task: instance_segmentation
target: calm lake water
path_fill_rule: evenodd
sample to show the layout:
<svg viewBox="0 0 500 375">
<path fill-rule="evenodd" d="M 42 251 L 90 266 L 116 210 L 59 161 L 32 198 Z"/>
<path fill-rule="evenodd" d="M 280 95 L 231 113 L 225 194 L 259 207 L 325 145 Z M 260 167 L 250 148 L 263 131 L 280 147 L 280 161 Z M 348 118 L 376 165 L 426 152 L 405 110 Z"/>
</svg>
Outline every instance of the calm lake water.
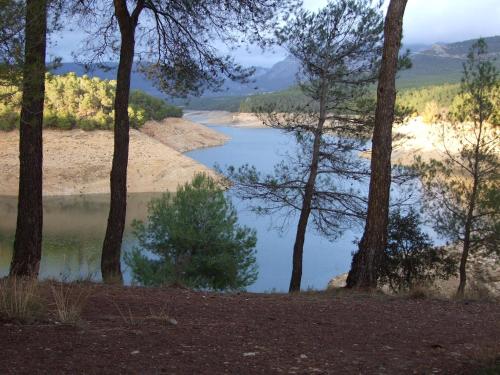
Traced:
<svg viewBox="0 0 500 375">
<path fill-rule="evenodd" d="M 44 198 L 44 231 L 43 254 L 41 266 L 41 278 L 56 278 L 71 279 L 91 276 L 96 279 L 100 278 L 99 266 L 101 245 L 105 232 L 109 197 L 105 195 L 89 195 L 87 196 L 56 197 Z M 214 126 L 214 129 L 230 136 L 231 140 L 223 146 L 194 151 L 186 155 L 210 167 L 217 163 L 222 167 L 229 165 L 238 166 L 247 163 L 254 165 L 261 171 L 271 171 L 274 164 L 282 159 L 286 151 L 293 150 L 295 143 L 292 137 L 274 129 L 255 129 Z M 259 268 L 259 276 L 256 282 L 247 290 L 257 292 L 287 290 L 291 271 L 291 261 L 295 230 L 295 220 L 291 220 L 282 233 L 272 228 L 282 223 L 280 216 L 267 217 L 257 216 L 249 210 L 246 203 L 232 197 L 234 203 L 238 210 L 240 224 L 256 228 L 258 237 L 257 250 L 257 260 Z M 302 288 L 324 289 L 327 283 L 333 276 L 348 271 L 351 259 L 351 253 L 356 248 L 353 242 L 360 234 L 361 228 L 352 228 L 334 242 L 330 242 L 310 229 L 305 243 Z M 0 276 L 7 274 L 12 252 L 16 218 L 16 198 L 0 196 Z M 129 226 L 133 219 L 144 219 L 147 214 L 147 203 L 155 194 L 131 194 L 128 201 L 127 224 L 123 248 L 125 252 L 134 246 L 134 239 Z M 125 282 L 131 281 L 129 270 L 125 268 Z"/>
</svg>

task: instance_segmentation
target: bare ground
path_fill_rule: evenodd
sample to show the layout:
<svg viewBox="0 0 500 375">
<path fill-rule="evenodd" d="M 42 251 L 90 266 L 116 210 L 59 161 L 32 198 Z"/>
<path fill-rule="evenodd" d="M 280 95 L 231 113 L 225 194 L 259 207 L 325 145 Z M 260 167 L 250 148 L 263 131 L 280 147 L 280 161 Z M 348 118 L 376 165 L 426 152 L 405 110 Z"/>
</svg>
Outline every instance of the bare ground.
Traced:
<svg viewBox="0 0 500 375">
<path fill-rule="evenodd" d="M 130 147 L 128 177 L 128 192 L 133 193 L 174 191 L 178 185 L 190 180 L 195 173 L 200 172 L 213 173 L 210 169 L 177 151 L 202 147 L 206 147 L 224 143 L 228 137 L 208 129 L 200 133 L 202 126 L 180 119 L 174 119 L 175 126 L 170 126 L 169 120 L 162 123 L 163 129 L 159 125 L 153 126 L 161 139 L 157 139 L 135 129 L 130 131 Z M 44 130 L 44 142 L 44 195 L 71 195 L 109 193 L 109 179 L 113 150 L 113 133 L 109 131 L 95 131 L 87 132 L 80 130 L 63 131 L 53 130 Z M 0 195 L 17 195 L 19 162 L 18 155 L 19 131 L 0 132 Z M 176 141 L 173 149 L 160 141 L 169 135 Z M 180 138 L 175 135 L 181 126 L 185 127 Z M 209 132 L 211 137 L 203 139 Z"/>
<path fill-rule="evenodd" d="M 92 287 L 92 294 L 83 313 L 83 322 L 76 327 L 56 324 L 52 321 L 25 326 L 19 326 L 9 322 L 0 322 L 0 374 L 122 373 L 147 374 L 433 374 L 476 374 L 483 365 L 491 365 L 500 354 L 500 306 L 491 302 L 423 300 L 334 292 L 292 295 L 264 294 L 222 294 L 196 292 L 180 289 L 155 289 L 110 287 L 98 285 Z M 166 314 L 178 324 L 169 323 L 162 317 Z"/>
<path fill-rule="evenodd" d="M 154 121 L 147 122 L 141 129 L 141 131 L 168 146 L 180 152 L 187 152 L 192 150 L 210 147 L 219 146 L 228 141 L 229 137 L 225 135 L 207 127 L 182 118 L 167 118 L 160 122 Z"/>
</svg>

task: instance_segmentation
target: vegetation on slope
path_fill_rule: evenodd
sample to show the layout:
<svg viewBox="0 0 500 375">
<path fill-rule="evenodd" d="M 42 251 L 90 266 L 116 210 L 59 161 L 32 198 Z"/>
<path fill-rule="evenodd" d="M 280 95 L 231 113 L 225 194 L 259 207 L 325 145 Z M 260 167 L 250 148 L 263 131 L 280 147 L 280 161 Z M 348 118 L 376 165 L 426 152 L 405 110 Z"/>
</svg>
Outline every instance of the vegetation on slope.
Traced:
<svg viewBox="0 0 500 375">
<path fill-rule="evenodd" d="M 459 93 L 460 87 L 459 83 L 435 85 L 418 88 L 404 89 L 398 92 L 397 102 L 400 107 L 410 108 L 415 116 L 423 116 L 424 120 L 429 123 L 440 119 L 445 119 L 449 111 L 453 111 L 460 103 Z M 213 98 L 207 98 L 203 103 L 203 109 L 210 110 L 222 110 L 248 112 L 254 112 L 263 107 L 272 103 L 276 104 L 276 108 L 282 108 L 284 112 L 288 108 L 305 105 L 306 99 L 297 86 L 286 90 L 272 93 L 258 94 L 246 97 L 231 97 L 230 106 L 223 107 L 223 100 L 219 100 L 217 108 L 212 107 Z M 498 89 L 498 95 L 500 95 L 500 89 Z M 238 100 L 239 106 L 236 105 Z"/>
<path fill-rule="evenodd" d="M 449 44 L 437 44 L 426 50 L 411 54 L 412 68 L 400 72 L 397 79 L 397 87 L 400 92 L 400 104 L 411 104 L 417 114 L 422 114 L 427 104 L 445 111 L 449 106 L 458 92 L 459 84 L 462 76 L 463 66 L 470 48 L 475 39 Z M 260 93 L 247 96 L 229 96 L 193 98 L 186 104 L 187 108 L 206 110 L 219 110 L 251 112 L 253 107 L 259 107 L 264 101 L 303 100 L 297 97 L 301 90 L 293 86 L 285 90 L 276 91 L 271 93 Z M 484 38 L 488 45 L 488 51 L 492 58 L 493 65 L 500 69 L 500 36 Z M 290 66 L 286 66 L 289 71 L 293 70 Z M 291 83 L 292 79 L 288 77 Z"/>
<path fill-rule="evenodd" d="M 58 75 L 46 74 L 45 106 L 44 111 L 44 128 L 70 129 L 79 128 L 85 130 L 112 129 L 114 117 L 113 104 L 116 81 L 110 80 L 102 80 L 98 78 L 85 76 L 79 77 L 72 72 L 65 75 Z M 139 91 L 131 92 L 129 110 L 131 127 L 139 128 L 148 120 L 160 120 L 166 117 L 182 117 L 182 109 L 168 104 L 164 101 Z M 0 130 L 11 130 L 19 126 L 20 107 L 22 95 L 16 88 L 0 87 L 0 98 L 5 99 L 0 102 Z"/>
</svg>

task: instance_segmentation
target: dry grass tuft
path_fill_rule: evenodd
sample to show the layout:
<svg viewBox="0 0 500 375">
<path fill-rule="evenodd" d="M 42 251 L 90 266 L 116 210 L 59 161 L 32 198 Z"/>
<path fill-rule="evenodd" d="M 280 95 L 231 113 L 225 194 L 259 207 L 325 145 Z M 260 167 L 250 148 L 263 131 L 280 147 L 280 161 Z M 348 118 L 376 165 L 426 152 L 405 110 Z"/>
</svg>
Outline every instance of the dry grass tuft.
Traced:
<svg viewBox="0 0 500 375">
<path fill-rule="evenodd" d="M 431 298 L 435 297 L 435 293 L 427 286 L 419 285 L 415 285 L 407 292 L 407 296 L 412 299 L 424 299 Z"/>
<path fill-rule="evenodd" d="M 124 307 L 122 310 L 118 304 L 113 301 L 111 301 L 116 308 L 122 320 L 125 325 L 133 326 L 137 326 L 140 325 L 141 320 L 134 316 L 129 305 L 126 306 L 126 310 Z"/>
<path fill-rule="evenodd" d="M 85 306 L 90 295 L 90 285 L 86 283 L 73 283 L 69 284 L 57 283 L 53 283 L 51 286 L 52 295 L 54 300 L 56 309 L 55 311 L 56 319 L 63 324 L 71 324 L 71 325 L 79 323 L 81 319 L 81 314 L 84 307 Z"/>
<path fill-rule="evenodd" d="M 21 324 L 32 323 L 41 318 L 44 312 L 44 305 L 40 297 L 37 281 L 34 279 L 11 277 L 0 280 L 0 318 L 14 321 Z"/>
<path fill-rule="evenodd" d="M 168 309 L 165 307 L 159 309 L 159 311 L 155 312 L 150 308 L 150 314 L 148 318 L 147 319 L 160 322 L 163 325 L 171 325 L 176 326 L 178 323 L 176 319 L 172 318 L 168 312 Z"/>
</svg>

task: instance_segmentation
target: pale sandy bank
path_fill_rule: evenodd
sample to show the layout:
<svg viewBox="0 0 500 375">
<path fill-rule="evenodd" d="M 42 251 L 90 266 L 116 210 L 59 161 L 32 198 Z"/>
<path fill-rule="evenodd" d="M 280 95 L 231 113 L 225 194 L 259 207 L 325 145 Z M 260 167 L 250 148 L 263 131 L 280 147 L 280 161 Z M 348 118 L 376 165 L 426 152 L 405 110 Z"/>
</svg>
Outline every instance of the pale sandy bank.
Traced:
<svg viewBox="0 0 500 375">
<path fill-rule="evenodd" d="M 215 125 L 250 128 L 264 128 L 266 127 L 260 119 L 253 113 L 234 112 L 236 113 L 224 111 L 186 111 L 185 117 L 190 120 L 206 125 Z"/>
<path fill-rule="evenodd" d="M 180 152 L 185 152 L 197 149 L 222 145 L 229 140 L 229 137 L 205 126 L 196 123 L 183 118 L 168 118 L 160 122 L 152 121 L 147 122 L 141 129 L 141 131 L 170 147 Z"/>
<path fill-rule="evenodd" d="M 452 127 L 447 126 L 445 138 L 446 146 L 443 143 L 443 124 L 430 124 L 424 123 L 421 117 L 416 117 L 403 124 L 394 126 L 393 131 L 393 139 L 392 164 L 413 165 L 416 156 L 420 156 L 425 162 L 431 159 L 442 160 L 445 155 L 446 150 L 455 153 L 459 149 L 460 145 L 458 137 L 453 132 Z M 362 157 L 370 158 L 371 151 L 361 153 Z"/>
<path fill-rule="evenodd" d="M 413 164 L 415 156 L 419 156 L 424 160 L 436 159 L 438 160 L 442 159 L 446 149 L 452 152 L 457 152 L 460 146 L 459 141 L 453 131 L 453 127 L 446 125 L 445 139 L 446 147 L 443 143 L 443 133 L 444 129 L 442 124 L 430 124 L 424 123 L 421 117 L 416 117 L 401 125 L 395 126 L 394 131 L 394 135 L 402 136 L 401 140 L 396 140 L 393 145 L 393 150 L 392 157 L 393 163 L 406 165 Z"/>
<path fill-rule="evenodd" d="M 99 131 L 85 132 L 81 130 L 62 131 L 54 130 L 44 130 L 44 196 L 109 193 L 109 178 L 113 149 L 113 133 L 109 131 Z M 178 185 L 190 180 L 195 173 L 200 172 L 213 173 L 210 169 L 146 134 L 136 130 L 130 130 L 130 147 L 128 175 L 128 191 L 132 193 L 174 191 Z M 160 139 L 166 140 L 169 128 L 172 132 L 172 145 L 179 150 L 187 150 L 199 147 L 206 147 L 224 143 L 227 138 L 222 134 L 218 139 L 209 128 L 211 137 L 203 141 L 204 133 L 198 133 L 199 129 L 197 124 L 190 124 L 180 119 L 166 121 L 173 126 L 161 130 L 160 125 L 149 125 L 149 129 L 157 134 Z M 17 130 L 10 132 L 0 132 L 0 195 L 18 195 L 18 175 L 19 165 L 18 152 L 19 134 Z M 177 128 L 183 124 L 190 128 L 183 133 Z M 184 134 L 185 143 L 181 142 L 180 133 Z"/>
</svg>

